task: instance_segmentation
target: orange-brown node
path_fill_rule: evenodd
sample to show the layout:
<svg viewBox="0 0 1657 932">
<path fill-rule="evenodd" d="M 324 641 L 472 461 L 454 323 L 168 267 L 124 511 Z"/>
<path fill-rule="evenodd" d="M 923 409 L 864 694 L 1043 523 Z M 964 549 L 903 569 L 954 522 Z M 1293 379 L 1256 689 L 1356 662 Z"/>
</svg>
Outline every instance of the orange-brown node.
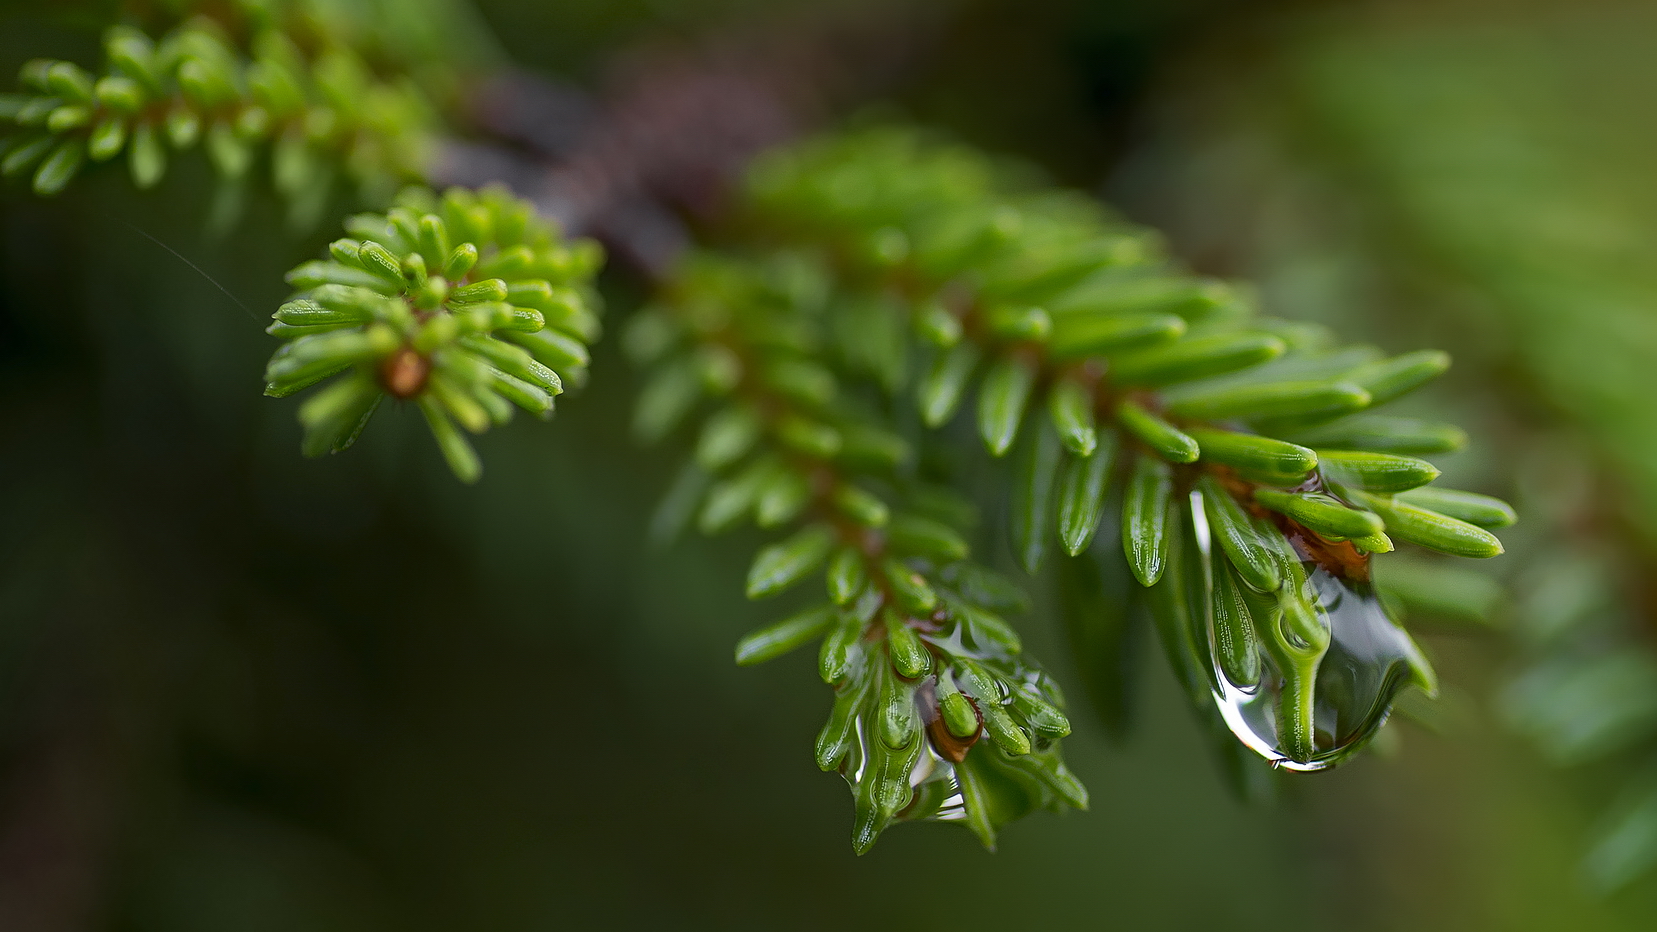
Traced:
<svg viewBox="0 0 1657 932">
<path fill-rule="evenodd" d="M 405 400 L 416 395 L 424 388 L 431 369 L 430 361 L 411 347 L 405 346 L 393 353 L 381 364 L 379 373 L 381 385 L 387 393 L 400 400 Z"/>
</svg>

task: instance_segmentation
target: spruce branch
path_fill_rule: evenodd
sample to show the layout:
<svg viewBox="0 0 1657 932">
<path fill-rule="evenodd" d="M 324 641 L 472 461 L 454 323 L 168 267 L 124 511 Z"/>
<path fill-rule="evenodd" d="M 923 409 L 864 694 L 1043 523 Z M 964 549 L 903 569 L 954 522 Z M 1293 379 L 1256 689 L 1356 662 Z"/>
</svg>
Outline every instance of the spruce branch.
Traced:
<svg viewBox="0 0 1657 932">
<path fill-rule="evenodd" d="M 106 62 L 100 74 L 66 61 L 34 60 L 21 69 L 22 93 L 0 96 L 0 118 L 14 123 L 22 130 L 5 141 L 0 173 L 12 178 L 32 171 L 33 190 L 46 197 L 61 192 L 88 161 L 108 162 L 125 152 L 132 179 L 141 188 L 153 187 L 166 174 L 170 153 L 203 145 L 214 168 L 229 182 L 241 182 L 251 173 L 259 151 L 268 148 L 274 188 L 289 200 L 296 222 L 313 223 L 338 175 L 343 172 L 374 200 L 385 201 L 399 184 L 421 179 L 434 118 L 431 106 L 410 79 L 379 79 L 347 45 L 329 41 L 307 54 L 283 29 L 268 24 L 257 31 L 247 51 L 240 50 L 214 21 L 197 16 L 156 41 L 125 25 L 111 28 L 105 38 Z"/>
<path fill-rule="evenodd" d="M 1422 491 L 1439 473 L 1429 462 L 1397 451 L 1443 452 L 1462 438 L 1453 427 L 1378 418 L 1368 412 L 1429 382 L 1449 365 L 1442 352 L 1387 357 L 1368 347 L 1339 347 L 1319 328 L 1258 316 L 1245 289 L 1183 273 L 1162 255 L 1155 236 L 1112 216 L 1085 198 L 1047 189 L 976 153 L 902 128 L 859 131 L 780 151 L 755 167 L 746 210 L 756 253 L 813 255 L 827 269 L 829 302 L 846 326 L 840 367 L 894 400 L 909 392 L 926 428 L 945 428 L 977 393 L 971 417 L 989 455 L 1012 457 L 1011 545 L 1023 568 L 1036 574 L 1055 541 L 1072 558 L 1090 549 L 1110 497 L 1120 501 L 1120 547 L 1176 673 L 1202 714 L 1277 766 L 1313 771 L 1345 761 L 1375 735 L 1406 685 L 1435 690 L 1432 667 L 1374 593 L 1370 555 L 1393 551 L 1397 541 L 1456 556 L 1494 557 L 1502 545 L 1481 523 L 1499 526 L 1512 518 L 1505 504 L 1467 493 Z M 740 308 L 740 298 L 706 301 L 707 307 Z M 923 360 L 911 388 L 907 360 Z"/>
<path fill-rule="evenodd" d="M 566 241 L 526 203 L 495 187 L 479 194 L 452 188 L 440 198 L 423 189 L 409 189 L 387 214 L 361 214 L 346 220 L 349 237 L 330 244 L 330 259 L 303 263 L 287 275 L 298 292 L 274 314 L 268 333 L 287 341 L 269 360 L 265 394 L 281 398 L 340 375 L 300 406 L 304 452 L 312 457 L 352 446 L 385 397 L 417 403 L 453 472 L 465 482 L 476 481 L 482 470 L 476 454 L 455 423 L 474 434 L 510 420 L 515 407 L 549 418 L 565 382 L 584 383 L 589 359 L 586 345 L 599 336 L 599 301 L 591 283 L 603 253 L 592 240 Z"/>
</svg>

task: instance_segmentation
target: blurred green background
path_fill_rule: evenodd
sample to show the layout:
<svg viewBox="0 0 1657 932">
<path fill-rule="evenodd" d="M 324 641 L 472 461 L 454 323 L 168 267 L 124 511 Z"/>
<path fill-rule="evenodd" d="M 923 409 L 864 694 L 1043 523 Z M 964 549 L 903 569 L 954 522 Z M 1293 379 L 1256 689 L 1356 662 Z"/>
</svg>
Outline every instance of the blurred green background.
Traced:
<svg viewBox="0 0 1657 932">
<path fill-rule="evenodd" d="M 648 548 L 643 527 L 675 457 L 638 451 L 625 431 L 636 380 L 609 339 L 597 351 L 593 382 L 549 426 L 526 420 L 481 438 L 487 478 L 471 489 L 452 481 L 412 411 L 387 411 L 350 456 L 301 460 L 292 404 L 259 397 L 263 318 L 285 295 L 281 273 L 333 236 L 286 234 L 278 205 L 260 196 L 230 234 L 203 232 L 212 190 L 204 163 L 139 196 L 116 171 L 96 172 L 53 203 L 10 184 L 0 198 L 0 929 L 147 932 L 624 929 L 1649 929 L 1657 924 L 1657 878 L 1592 897 L 1578 875 L 1596 823 L 1650 750 L 1562 770 L 1536 751 L 1498 699 L 1528 663 L 1585 639 L 1631 651 L 1648 633 L 1657 524 L 1657 260 L 1657 15 L 1638 5 L 1402 0 L 1390 3 L 961 1 L 867 8 L 908 44 L 907 66 L 874 101 L 998 150 L 1025 156 L 1167 231 L 1176 252 L 1201 271 L 1256 279 L 1272 313 L 1319 320 L 1390 350 L 1439 345 L 1458 365 L 1431 401 L 1471 429 L 1476 447 L 1444 464 L 1454 483 L 1516 498 L 1526 521 L 1496 568 L 1514 588 L 1499 632 L 1441 624 L 1424 638 L 1446 684 L 1436 731 L 1400 722 L 1388 753 L 1293 782 L 1276 806 L 1240 806 L 1225 791 L 1160 658 L 1144 643 L 1138 731 L 1119 747 L 1083 717 L 1066 753 L 1094 796 L 1091 813 L 1033 817 L 1008 829 L 992 856 L 956 825 L 899 826 L 861 860 L 849 850 L 850 800 L 840 779 L 814 770 L 809 745 L 829 703 L 805 656 L 739 671 L 730 645 L 775 610 L 743 601 L 739 582 L 757 536 Z M 645 44 L 806 25 L 832 3 L 657 0 L 490 0 L 477 6 L 520 65 L 596 88 L 617 56 Z M 40 54 L 92 60 L 109 4 L 0 4 L 0 71 Z M 1042 611 L 1023 624 L 1032 655 L 1072 679 L 1056 623 Z M 608 282 L 615 319 L 636 303 L 641 285 L 618 272 Z"/>
</svg>

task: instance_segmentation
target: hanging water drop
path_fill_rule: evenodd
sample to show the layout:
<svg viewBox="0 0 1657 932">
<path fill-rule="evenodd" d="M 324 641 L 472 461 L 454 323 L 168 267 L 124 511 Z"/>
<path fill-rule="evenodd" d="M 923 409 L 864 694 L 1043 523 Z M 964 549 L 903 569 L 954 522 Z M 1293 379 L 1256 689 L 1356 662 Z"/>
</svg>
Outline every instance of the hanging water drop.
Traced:
<svg viewBox="0 0 1657 932">
<path fill-rule="evenodd" d="M 1276 593 L 1254 591 L 1233 574 L 1223 555 L 1210 546 L 1199 493 L 1193 493 L 1192 517 L 1196 541 L 1211 562 L 1206 626 L 1211 692 L 1224 721 L 1237 738 L 1278 768 L 1312 772 L 1335 766 L 1358 752 L 1386 722 L 1398 693 L 1412 684 L 1433 694 L 1437 686 L 1430 666 L 1407 632 L 1389 617 L 1369 579 L 1369 558 L 1345 542 L 1330 542 L 1300 528 L 1287 529 L 1286 538 L 1298 559 Z M 1257 665 L 1239 661 L 1239 624 L 1249 623 L 1258 649 Z"/>
</svg>

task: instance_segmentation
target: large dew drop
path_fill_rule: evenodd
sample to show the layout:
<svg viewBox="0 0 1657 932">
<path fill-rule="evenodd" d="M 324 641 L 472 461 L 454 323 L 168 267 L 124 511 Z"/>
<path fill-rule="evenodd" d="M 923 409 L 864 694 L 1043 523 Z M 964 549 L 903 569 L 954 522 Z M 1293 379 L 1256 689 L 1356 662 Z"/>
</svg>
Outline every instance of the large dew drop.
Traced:
<svg viewBox="0 0 1657 932">
<path fill-rule="evenodd" d="M 1399 693 L 1411 684 L 1435 694 L 1437 684 L 1430 666 L 1413 640 L 1387 613 L 1368 578 L 1368 556 L 1331 562 L 1320 551 L 1329 543 L 1291 538 L 1305 570 L 1302 593 L 1328 637 L 1328 647 L 1316 662 L 1311 681 L 1312 729 L 1310 747 L 1295 748 L 1283 730 L 1293 713 L 1281 707 L 1304 697 L 1296 687 L 1296 675 L 1261 649 L 1258 682 L 1241 686 L 1229 681 L 1217 663 L 1212 665 L 1210 683 L 1215 701 L 1226 724 L 1239 740 L 1277 767 L 1294 771 L 1314 771 L 1330 768 L 1354 756 L 1383 726 Z M 1199 543 L 1207 550 L 1207 530 L 1199 501 L 1194 509 Z M 1213 619 L 1209 619 L 1210 656 L 1216 656 Z"/>
</svg>

